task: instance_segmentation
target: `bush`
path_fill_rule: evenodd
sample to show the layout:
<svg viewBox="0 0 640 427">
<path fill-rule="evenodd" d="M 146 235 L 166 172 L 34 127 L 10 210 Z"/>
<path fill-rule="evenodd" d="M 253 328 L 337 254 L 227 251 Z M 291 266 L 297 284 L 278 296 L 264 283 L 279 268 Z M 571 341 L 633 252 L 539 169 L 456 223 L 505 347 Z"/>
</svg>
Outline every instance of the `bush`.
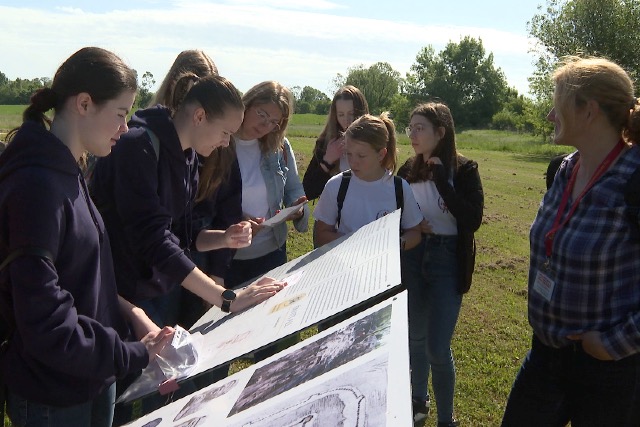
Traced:
<svg viewBox="0 0 640 427">
<path fill-rule="evenodd" d="M 503 110 L 496 113 L 492 118 L 491 128 L 498 130 L 518 131 L 522 130 L 524 120 L 523 116 L 517 114 L 511 111 Z"/>
</svg>

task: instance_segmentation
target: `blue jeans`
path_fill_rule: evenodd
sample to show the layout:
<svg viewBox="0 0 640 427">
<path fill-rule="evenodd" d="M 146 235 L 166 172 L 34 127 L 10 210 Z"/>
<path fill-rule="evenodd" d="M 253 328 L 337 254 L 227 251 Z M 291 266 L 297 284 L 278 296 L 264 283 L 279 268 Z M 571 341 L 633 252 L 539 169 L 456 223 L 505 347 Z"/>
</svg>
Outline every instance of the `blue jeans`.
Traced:
<svg viewBox="0 0 640 427">
<path fill-rule="evenodd" d="M 58 407 L 31 402 L 10 392 L 7 395 L 7 411 L 12 424 L 16 427 L 66 427 L 70 426 L 79 427 L 111 427 L 112 423 L 115 398 L 115 384 L 112 384 L 92 401 L 69 407 Z"/>
<path fill-rule="evenodd" d="M 512 387 L 501 426 L 565 426 L 570 420 L 573 427 L 598 426 L 611 426 L 622 427 L 640 426 L 640 353 L 617 361 L 600 361 L 583 352 L 580 342 L 561 349 L 552 348 L 545 345 L 534 336 L 532 340 L 532 347 L 524 361 Z"/>
<path fill-rule="evenodd" d="M 451 348 L 451 341 L 461 306 L 462 295 L 457 292 L 457 282 L 458 278 L 456 254 L 457 236 L 426 235 L 417 247 L 403 252 L 401 257 L 402 279 L 408 291 L 409 329 L 409 343 L 411 374 L 412 396 L 420 401 L 429 400 L 427 383 L 431 371 L 439 422 L 450 422 L 453 418 L 453 402 L 456 372 Z"/>
<path fill-rule="evenodd" d="M 278 249 L 258 258 L 243 260 L 233 260 L 225 278 L 225 287 L 229 288 L 233 288 L 258 277 L 263 275 L 269 271 L 286 263 L 287 261 L 286 242 Z"/>
</svg>

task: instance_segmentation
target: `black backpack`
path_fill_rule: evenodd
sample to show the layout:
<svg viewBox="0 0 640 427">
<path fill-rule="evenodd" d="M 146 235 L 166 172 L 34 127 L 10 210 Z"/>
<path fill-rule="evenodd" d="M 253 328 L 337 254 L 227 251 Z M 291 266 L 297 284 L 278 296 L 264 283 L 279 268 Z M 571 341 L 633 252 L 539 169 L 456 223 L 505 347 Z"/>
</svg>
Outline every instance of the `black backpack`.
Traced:
<svg viewBox="0 0 640 427">
<path fill-rule="evenodd" d="M 629 178 L 624 188 L 624 199 L 628 208 L 627 217 L 631 225 L 633 239 L 640 240 L 640 224 L 638 224 L 638 216 L 640 213 L 640 166 Z M 550 188 L 555 178 L 555 176 L 566 155 L 560 155 L 552 159 L 546 171 L 546 178 L 547 190 Z"/>
</svg>

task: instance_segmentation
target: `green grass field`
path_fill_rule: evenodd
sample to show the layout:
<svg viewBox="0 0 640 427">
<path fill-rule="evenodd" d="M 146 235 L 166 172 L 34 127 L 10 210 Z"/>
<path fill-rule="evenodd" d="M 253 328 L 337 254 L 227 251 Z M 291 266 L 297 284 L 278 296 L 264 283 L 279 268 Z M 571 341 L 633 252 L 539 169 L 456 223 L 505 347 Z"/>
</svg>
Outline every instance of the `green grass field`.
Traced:
<svg viewBox="0 0 640 427">
<path fill-rule="evenodd" d="M 539 138 L 515 133 L 475 130 L 458 133 L 459 150 L 468 157 L 478 162 L 485 193 L 485 207 L 483 224 L 476 235 L 478 250 L 473 286 L 463 300 L 463 304 L 453 343 L 457 372 L 455 407 L 457 417 L 463 426 L 494 426 L 499 425 L 510 388 L 521 361 L 527 350 L 531 333 L 527 322 L 526 303 L 526 279 L 528 267 L 528 230 L 545 190 L 544 172 L 550 158 L 557 153 L 568 152 L 568 148 L 539 144 Z M 315 140 L 325 122 L 325 116 L 307 115 L 295 115 L 292 120 L 288 134 L 293 146 L 301 178 L 304 173 L 314 146 Z M 312 250 L 311 234 L 291 231 L 287 245 L 292 259 Z M 399 136 L 399 156 L 402 162 L 412 153 L 407 138 L 402 132 Z M 436 425 L 435 404 L 431 414 L 423 425 Z M 247 362 L 234 363 L 234 369 L 241 369 Z M 0 105 L 0 124 L 6 110 Z"/>
</svg>

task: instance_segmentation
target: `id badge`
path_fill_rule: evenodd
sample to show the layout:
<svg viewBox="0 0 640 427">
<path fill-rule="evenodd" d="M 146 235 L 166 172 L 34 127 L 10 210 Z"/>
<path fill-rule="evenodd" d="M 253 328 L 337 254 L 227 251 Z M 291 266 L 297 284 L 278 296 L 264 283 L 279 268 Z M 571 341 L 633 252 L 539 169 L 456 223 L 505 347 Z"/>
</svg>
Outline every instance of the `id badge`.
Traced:
<svg viewBox="0 0 640 427">
<path fill-rule="evenodd" d="M 538 293 L 548 302 L 550 302 L 552 297 L 555 286 L 555 282 L 550 277 L 548 269 L 539 269 L 537 272 L 534 284 L 533 289 Z"/>
</svg>

